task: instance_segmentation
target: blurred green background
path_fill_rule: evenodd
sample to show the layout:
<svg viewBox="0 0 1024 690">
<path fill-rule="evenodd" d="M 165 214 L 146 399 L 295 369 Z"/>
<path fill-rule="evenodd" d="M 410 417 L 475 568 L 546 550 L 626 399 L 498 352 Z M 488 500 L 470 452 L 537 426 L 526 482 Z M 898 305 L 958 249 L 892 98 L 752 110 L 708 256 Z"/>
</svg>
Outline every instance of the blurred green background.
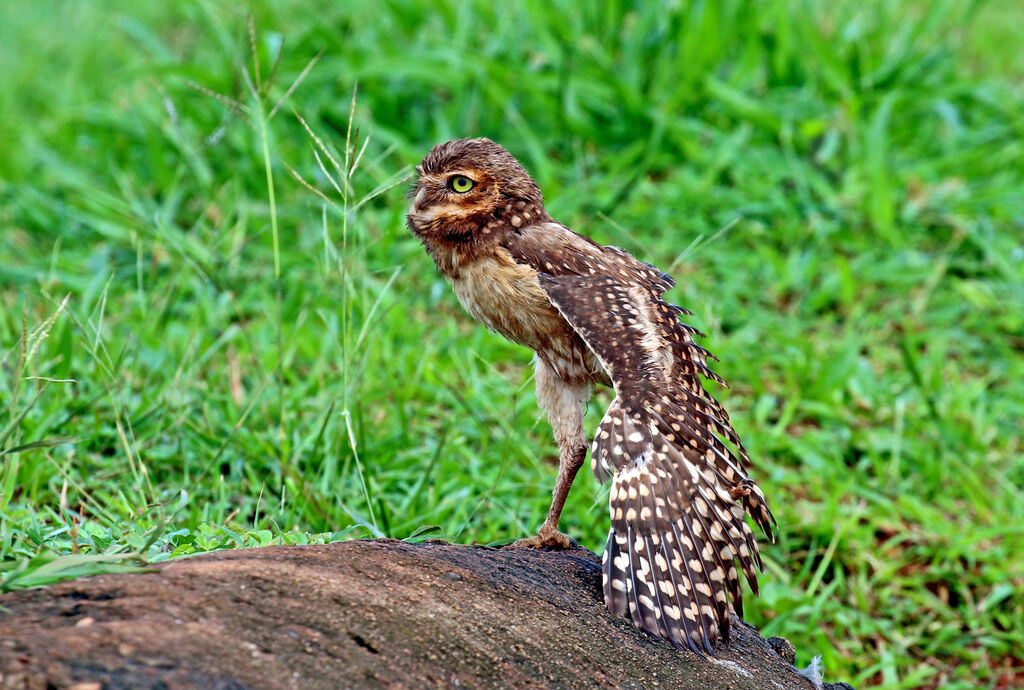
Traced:
<svg viewBox="0 0 1024 690">
<path fill-rule="evenodd" d="M 484 134 L 507 146 L 539 180 L 553 216 L 603 243 L 617 244 L 675 274 L 672 300 L 691 309 L 732 388 L 720 392 L 757 465 L 753 470 L 780 521 L 780 542 L 765 547 L 761 597 L 748 602 L 748 619 L 766 634 L 790 637 L 803 664 L 821 653 L 828 679 L 892 688 L 1024 687 L 1024 118 L 1024 3 L 1008 1 L 602 2 L 278 2 L 236 6 L 204 0 L 121 2 L 0 3 L 0 588 L 11 589 L 118 567 L 127 552 L 153 560 L 232 546 L 315 542 L 375 535 L 488 543 L 532 534 L 546 513 L 557 460 L 549 429 L 535 403 L 527 352 L 473 324 L 404 225 L 406 175 L 433 143 L 453 137 Z M 563 530 L 599 550 L 607 527 L 606 490 L 582 472 L 563 517 Z M 601 391 L 587 413 L 591 431 L 611 396 Z"/>
</svg>

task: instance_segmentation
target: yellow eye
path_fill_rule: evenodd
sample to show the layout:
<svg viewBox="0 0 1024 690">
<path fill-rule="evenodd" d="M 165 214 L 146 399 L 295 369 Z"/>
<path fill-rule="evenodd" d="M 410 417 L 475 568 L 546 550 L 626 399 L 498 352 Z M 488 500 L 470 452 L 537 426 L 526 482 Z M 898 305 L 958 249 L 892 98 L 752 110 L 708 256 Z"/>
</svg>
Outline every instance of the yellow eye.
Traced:
<svg viewBox="0 0 1024 690">
<path fill-rule="evenodd" d="M 469 191 L 474 187 L 476 183 L 468 177 L 461 175 L 453 175 L 448 181 L 449 188 L 458 193 L 465 193 Z"/>
</svg>

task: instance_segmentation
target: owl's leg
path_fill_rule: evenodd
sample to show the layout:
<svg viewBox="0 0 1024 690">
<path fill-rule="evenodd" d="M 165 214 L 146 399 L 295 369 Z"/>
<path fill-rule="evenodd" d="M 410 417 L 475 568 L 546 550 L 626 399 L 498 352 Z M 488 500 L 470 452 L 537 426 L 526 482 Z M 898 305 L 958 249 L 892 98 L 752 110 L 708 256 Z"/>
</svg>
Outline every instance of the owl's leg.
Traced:
<svg viewBox="0 0 1024 690">
<path fill-rule="evenodd" d="M 535 378 L 538 401 L 546 411 L 559 447 L 559 470 L 548 515 L 536 536 L 515 542 L 514 546 L 537 548 L 571 548 L 577 546 L 574 540 L 558 531 L 558 521 L 573 481 L 585 459 L 587 447 L 583 423 L 584 403 L 590 398 L 590 387 L 588 383 L 566 381 L 543 359 L 539 357 L 535 360 Z"/>
</svg>

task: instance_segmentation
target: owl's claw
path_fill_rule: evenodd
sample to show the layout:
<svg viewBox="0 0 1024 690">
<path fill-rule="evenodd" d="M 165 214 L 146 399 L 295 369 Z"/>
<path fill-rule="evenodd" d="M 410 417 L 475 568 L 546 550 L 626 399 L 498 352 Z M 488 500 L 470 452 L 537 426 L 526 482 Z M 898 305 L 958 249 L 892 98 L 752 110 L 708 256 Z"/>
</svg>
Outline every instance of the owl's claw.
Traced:
<svg viewBox="0 0 1024 690">
<path fill-rule="evenodd" d="M 543 527 L 535 536 L 518 540 L 511 544 L 512 547 L 554 550 L 566 550 L 578 547 L 577 542 L 568 536 L 560 532 L 553 528 L 547 528 Z"/>
</svg>

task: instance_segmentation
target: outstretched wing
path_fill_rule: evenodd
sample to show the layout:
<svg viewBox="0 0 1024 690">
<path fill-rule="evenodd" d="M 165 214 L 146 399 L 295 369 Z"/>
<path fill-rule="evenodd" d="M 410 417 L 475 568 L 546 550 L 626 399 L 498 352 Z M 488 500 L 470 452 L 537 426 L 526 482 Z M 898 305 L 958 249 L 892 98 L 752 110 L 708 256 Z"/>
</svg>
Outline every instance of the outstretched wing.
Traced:
<svg viewBox="0 0 1024 690">
<path fill-rule="evenodd" d="M 729 601 L 742 617 L 742 602 L 737 562 L 752 590 L 757 593 L 756 568 L 763 569 L 755 539 L 744 518 L 745 508 L 770 538 L 774 520 L 759 488 L 746 476 L 741 462 L 723 439 L 730 441 L 743 458 L 747 456 L 721 405 L 703 387 L 697 374 L 721 381 L 707 366 L 708 352 L 693 342 L 694 330 L 678 321 L 681 310 L 660 300 L 661 291 L 650 284 L 632 282 L 623 273 L 608 275 L 540 275 L 538 280 L 556 308 L 600 359 L 614 385 L 616 396 L 600 424 L 593 443 L 592 466 L 599 481 L 612 477 L 610 498 L 611 528 L 604 557 L 604 592 L 607 605 L 617 616 L 629 613 L 637 626 L 696 652 L 709 652 L 718 635 L 728 639 Z"/>
</svg>

